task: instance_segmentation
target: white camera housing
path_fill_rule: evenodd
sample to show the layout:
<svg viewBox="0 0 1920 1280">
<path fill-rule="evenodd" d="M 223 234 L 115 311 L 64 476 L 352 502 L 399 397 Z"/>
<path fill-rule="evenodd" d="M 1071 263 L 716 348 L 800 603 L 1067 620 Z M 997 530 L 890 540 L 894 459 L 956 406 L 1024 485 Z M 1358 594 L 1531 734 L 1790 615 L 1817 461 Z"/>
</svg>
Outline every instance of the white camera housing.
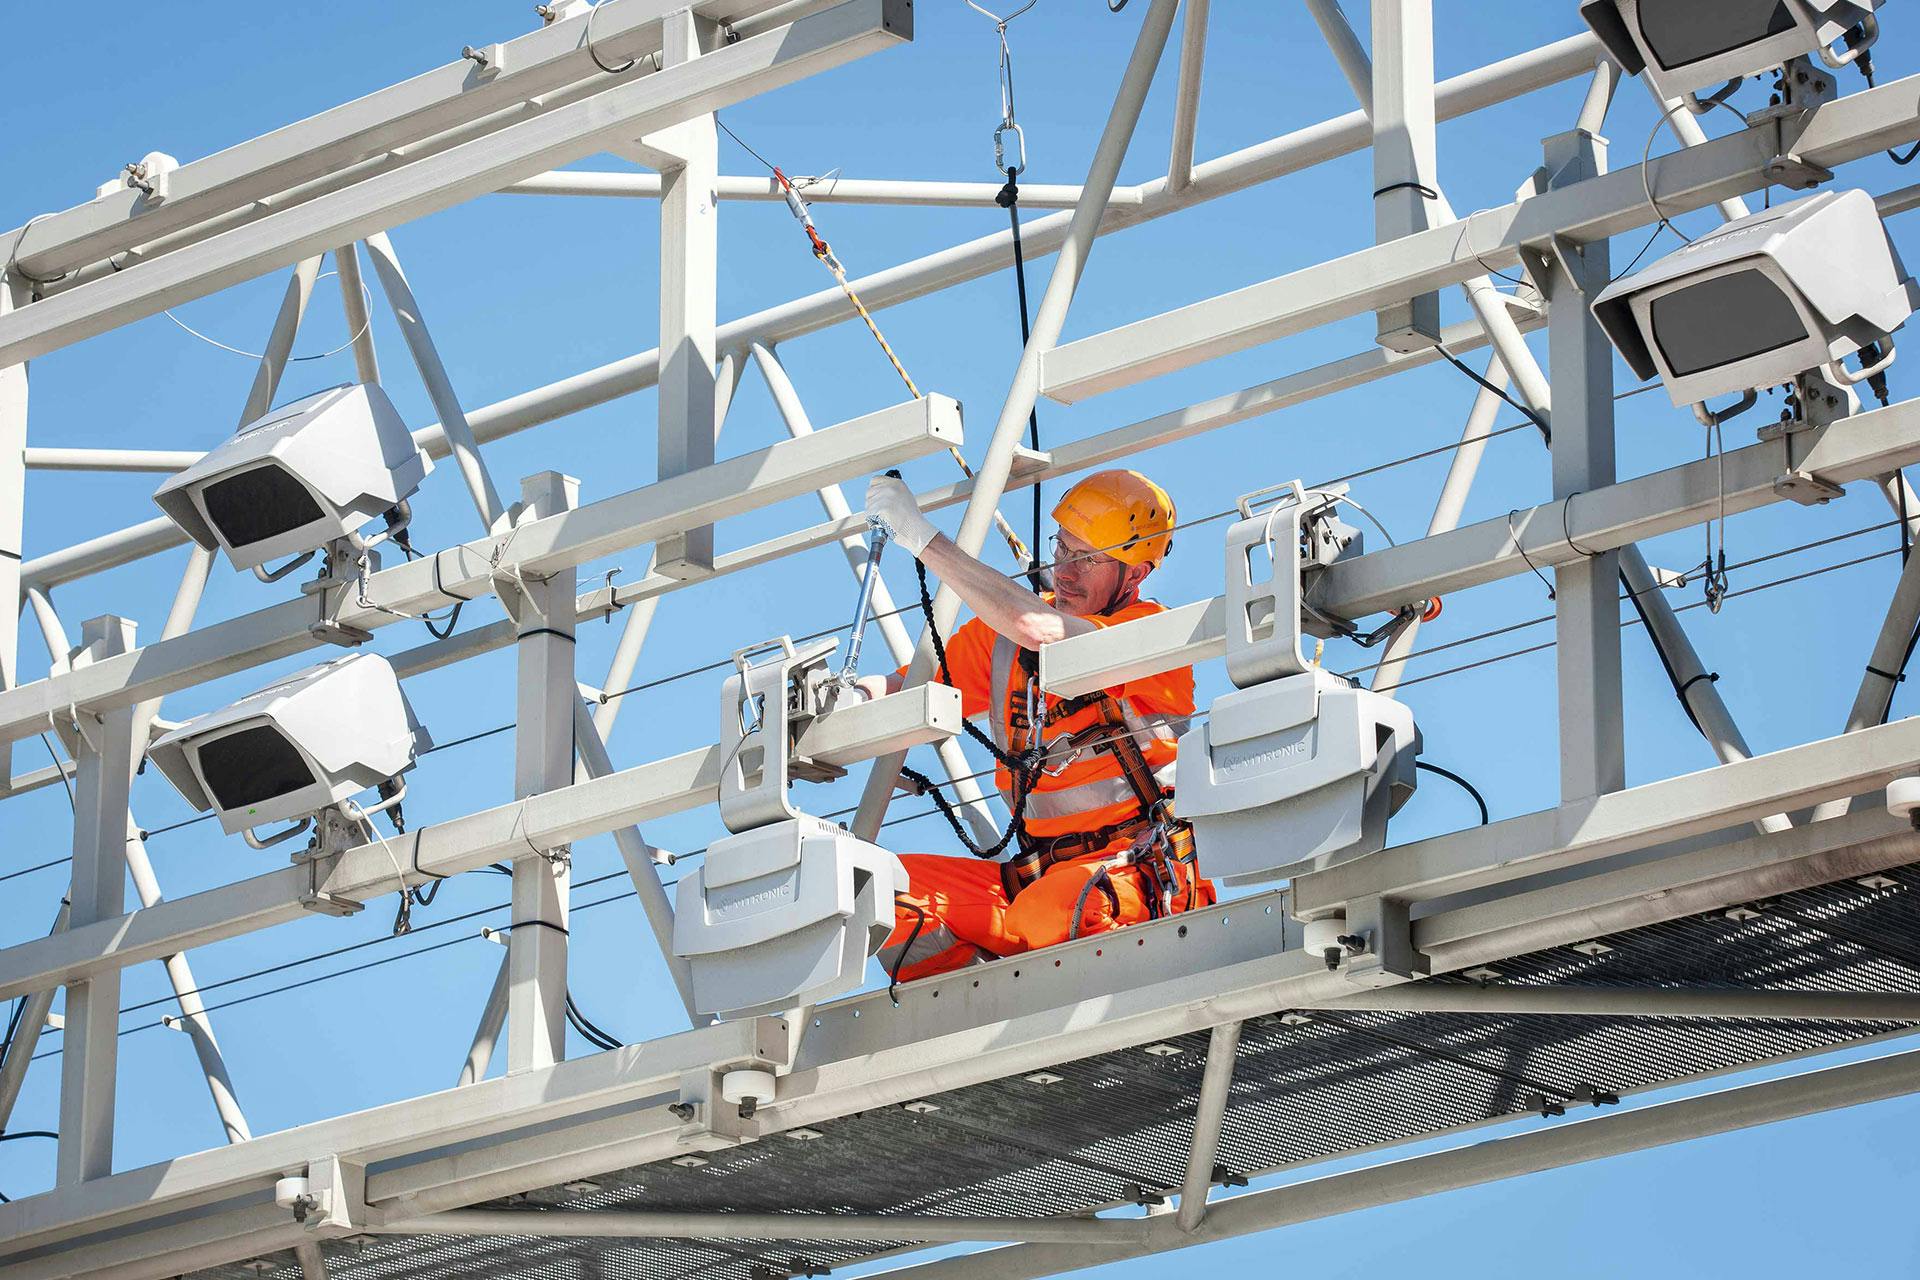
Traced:
<svg viewBox="0 0 1920 1280">
<path fill-rule="evenodd" d="M 894 926 L 894 895 L 908 885 L 905 869 L 891 852 L 860 840 L 835 824 L 805 815 L 714 840 L 701 866 L 681 879 L 676 889 L 673 950 L 688 961 L 695 1010 L 730 1018 L 775 1013 L 851 991 L 863 982 L 867 960 L 881 948 Z"/>
<path fill-rule="evenodd" d="M 227 707 L 190 720 L 157 740 L 148 752 L 155 766 L 195 809 L 216 812 L 225 833 L 234 834 L 271 823 L 296 820 L 340 804 L 356 794 L 400 776 L 432 742 L 415 717 L 389 661 L 376 653 L 356 652 L 295 673 Z"/>
<path fill-rule="evenodd" d="M 1887 338 L 1913 313 L 1913 288 L 1867 192 L 1851 190 L 1813 194 L 1730 222 L 1633 275 L 1614 282 L 1592 302 L 1592 312 L 1635 375 L 1644 379 L 1658 374 L 1676 407 L 1788 382 L 1805 373 L 1825 368 L 1830 379 L 1845 386 L 1866 376 L 1840 369 L 1840 360 Z"/>
<path fill-rule="evenodd" d="M 278 408 L 247 426 L 161 486 L 153 497 L 167 516 L 201 547 L 222 548 L 237 569 L 257 569 L 280 557 L 303 555 L 349 535 L 402 502 L 417 489 L 432 468 L 383 390 L 374 384 L 345 384 Z"/>
<path fill-rule="evenodd" d="M 1883 0 L 1583 0 L 1579 12 L 1613 58 L 1628 74 L 1643 74 L 1663 100 L 1764 71 L 1798 57 L 1825 50 L 1855 26 L 1870 22 Z M 1827 53 L 1829 63 L 1851 61 L 1850 55 L 1837 59 Z"/>
<path fill-rule="evenodd" d="M 1230 885 L 1258 883 L 1327 868 L 1383 849 L 1388 819 L 1414 794 L 1420 737 L 1410 708 L 1391 697 L 1351 686 L 1345 679 L 1319 668 L 1224 693 L 1213 702 L 1208 718 L 1180 737 L 1175 786 L 1179 816 L 1191 822 L 1207 875 Z"/>
</svg>

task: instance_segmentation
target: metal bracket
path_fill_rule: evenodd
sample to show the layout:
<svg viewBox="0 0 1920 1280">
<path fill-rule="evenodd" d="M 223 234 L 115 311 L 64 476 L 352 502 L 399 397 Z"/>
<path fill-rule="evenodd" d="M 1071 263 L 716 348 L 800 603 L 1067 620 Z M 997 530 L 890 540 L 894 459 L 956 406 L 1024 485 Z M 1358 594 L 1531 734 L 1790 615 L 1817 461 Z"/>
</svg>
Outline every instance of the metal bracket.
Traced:
<svg viewBox="0 0 1920 1280">
<path fill-rule="evenodd" d="M 726 1103 L 721 1094 L 722 1068 L 709 1068 L 682 1073 L 678 1101 L 669 1105 L 669 1110 L 683 1122 L 676 1141 L 688 1151 L 705 1152 L 724 1150 L 754 1142 L 758 1139 L 757 1126 L 752 1119 L 741 1115 L 739 1106 Z"/>
<path fill-rule="evenodd" d="M 1763 170 L 1771 181 L 1795 190 L 1805 190 L 1834 179 L 1833 171 L 1794 155 L 1793 148 L 1807 128 L 1817 107 L 1835 97 L 1836 87 L 1832 77 L 1817 69 L 1806 56 L 1794 58 L 1782 66 L 1778 102 L 1746 116 L 1749 128 L 1763 128 L 1771 123 L 1774 131 L 1774 153 Z"/>
<path fill-rule="evenodd" d="M 1364 940 L 1363 950 L 1353 953 L 1340 970 L 1350 983 L 1367 988 L 1378 988 L 1425 976 L 1429 967 L 1425 957 L 1413 947 L 1408 904 L 1404 901 L 1376 896 L 1352 899 L 1346 904 L 1347 936 Z"/>
<path fill-rule="evenodd" d="M 1314 663 L 1301 647 L 1303 632 L 1325 637 L 1335 634 L 1332 626 L 1314 620 L 1305 598 L 1307 574 L 1363 551 L 1361 533 L 1333 516 L 1337 501 L 1346 491 L 1344 484 L 1309 490 L 1297 480 L 1241 496 L 1237 505 L 1242 518 L 1226 536 L 1225 600 L 1226 660 L 1230 677 L 1239 689 L 1307 671 Z M 1264 575 L 1256 567 L 1264 548 L 1268 564 Z M 1256 638 L 1264 627 L 1267 637 Z"/>
<path fill-rule="evenodd" d="M 800 730 L 821 711 L 826 688 L 833 680 L 827 661 L 837 647 L 837 640 L 827 636 L 797 649 L 790 637 L 782 635 L 768 642 L 738 650 L 732 655 L 736 670 L 722 688 L 719 744 L 724 756 L 718 792 L 722 823 L 736 833 L 804 816 L 791 805 L 787 793 L 791 780 L 827 781 L 843 776 L 845 771 L 795 753 Z M 752 659 L 772 652 L 774 659 L 755 663 Z"/>
<path fill-rule="evenodd" d="M 319 617 L 308 629 L 318 639 L 344 647 L 356 647 L 373 639 L 371 631 L 339 622 L 339 612 L 348 600 L 348 590 L 380 568 L 380 556 L 352 536 L 330 541 L 323 550 L 324 562 L 319 575 L 301 585 L 301 593 L 314 596 L 318 603 Z"/>
<path fill-rule="evenodd" d="M 350 818 L 334 807 L 316 814 L 316 831 L 306 847 L 291 856 L 295 864 L 305 863 L 308 871 L 308 884 L 300 899 L 300 905 L 309 912 L 339 917 L 350 916 L 363 910 L 364 903 L 323 889 L 323 866 L 329 873 L 341 852 L 374 839 L 371 828 L 367 822 Z"/>
</svg>

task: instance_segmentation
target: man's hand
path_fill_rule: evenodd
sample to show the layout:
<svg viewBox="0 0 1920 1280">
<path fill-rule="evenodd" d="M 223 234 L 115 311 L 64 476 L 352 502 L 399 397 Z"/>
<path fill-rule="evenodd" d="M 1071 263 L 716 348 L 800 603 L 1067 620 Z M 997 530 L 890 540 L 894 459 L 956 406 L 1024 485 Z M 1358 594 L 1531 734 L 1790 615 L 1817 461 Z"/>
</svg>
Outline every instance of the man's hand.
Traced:
<svg viewBox="0 0 1920 1280">
<path fill-rule="evenodd" d="M 865 514 L 883 519 L 891 529 L 893 539 L 918 558 L 939 532 L 922 514 L 911 491 L 901 480 L 885 475 L 877 475 L 870 481 L 865 500 Z"/>
</svg>

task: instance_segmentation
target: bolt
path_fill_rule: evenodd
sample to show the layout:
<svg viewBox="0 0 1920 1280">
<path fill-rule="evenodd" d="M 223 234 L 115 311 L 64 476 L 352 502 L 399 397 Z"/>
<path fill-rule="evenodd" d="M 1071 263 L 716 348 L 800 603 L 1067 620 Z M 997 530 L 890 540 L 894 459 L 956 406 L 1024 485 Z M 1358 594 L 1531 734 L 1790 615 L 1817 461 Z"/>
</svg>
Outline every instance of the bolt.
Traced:
<svg viewBox="0 0 1920 1280">
<path fill-rule="evenodd" d="M 696 1109 L 693 1103 L 683 1101 L 667 1105 L 669 1112 L 683 1122 L 691 1122 L 695 1115 Z"/>
<path fill-rule="evenodd" d="M 485 53 L 467 44 L 461 51 L 462 58 L 474 62 L 483 69 L 488 66 L 488 59 Z"/>
</svg>

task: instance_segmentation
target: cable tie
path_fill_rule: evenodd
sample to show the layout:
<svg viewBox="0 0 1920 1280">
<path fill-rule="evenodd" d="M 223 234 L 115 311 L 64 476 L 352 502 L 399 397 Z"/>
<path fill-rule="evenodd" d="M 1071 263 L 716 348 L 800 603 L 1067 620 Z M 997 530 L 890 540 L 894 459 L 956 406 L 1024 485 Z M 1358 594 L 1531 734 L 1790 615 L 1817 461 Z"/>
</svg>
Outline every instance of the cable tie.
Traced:
<svg viewBox="0 0 1920 1280">
<path fill-rule="evenodd" d="M 1532 562 L 1514 529 L 1513 520 L 1519 509 L 1510 509 L 1506 519 L 1510 540 L 1515 549 L 1521 556 L 1526 565 L 1542 583 L 1547 592 L 1547 597 L 1551 602 L 1557 599 L 1555 588 L 1544 576 L 1536 565 Z"/>
<path fill-rule="evenodd" d="M 1703 671 L 1683 682 L 1679 687 L 1678 692 L 1684 703 L 1688 690 L 1695 684 L 1704 680 L 1710 684 L 1717 683 L 1720 678 L 1720 673 Z"/>
<path fill-rule="evenodd" d="M 411 857 L 411 869 L 417 875 L 429 877 L 436 881 L 442 881 L 451 877 L 422 867 L 419 862 L 420 840 L 423 828 L 417 828 L 413 833 L 413 845 Z"/>
<path fill-rule="evenodd" d="M 553 922 L 538 918 L 534 918 L 525 921 L 509 923 L 505 929 L 509 931 L 524 926 L 536 926 L 550 929 L 560 934 L 564 937 L 570 936 L 568 929 Z"/>
<path fill-rule="evenodd" d="M 1906 678 L 1905 672 L 1891 673 L 1880 669 L 1868 663 L 1864 669 L 1870 673 L 1896 684 L 1905 682 Z"/>
<path fill-rule="evenodd" d="M 461 603 L 470 602 L 475 598 L 455 593 L 443 586 L 440 558 L 446 549 L 434 551 L 432 558 L 432 567 L 433 589 L 436 593 Z"/>
<path fill-rule="evenodd" d="M 542 635 L 551 635 L 577 644 L 577 636 L 551 628 L 541 627 L 517 634 L 516 639 L 522 641 Z"/>
<path fill-rule="evenodd" d="M 1571 505 L 1575 497 L 1580 496 L 1580 490 L 1567 495 L 1562 504 L 1563 526 L 1563 537 L 1568 546 L 1581 555 L 1589 559 L 1597 558 L 1604 553 L 1591 550 L 1583 547 L 1576 541 L 1571 533 L 1570 522 Z"/>
<path fill-rule="evenodd" d="M 1401 189 L 1410 189 L 1416 191 L 1427 199 L 1437 201 L 1441 199 L 1440 194 L 1432 188 L 1416 181 L 1402 181 L 1389 184 L 1375 190 L 1372 198 L 1377 199 L 1383 195 Z"/>
</svg>

